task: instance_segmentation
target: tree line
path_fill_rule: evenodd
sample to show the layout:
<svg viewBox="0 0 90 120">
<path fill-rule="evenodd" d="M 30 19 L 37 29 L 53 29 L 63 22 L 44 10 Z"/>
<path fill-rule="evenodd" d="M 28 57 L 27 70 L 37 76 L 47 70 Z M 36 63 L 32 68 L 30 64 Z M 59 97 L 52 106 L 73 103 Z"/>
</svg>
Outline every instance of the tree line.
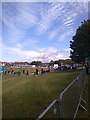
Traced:
<svg viewBox="0 0 90 120">
<path fill-rule="evenodd" d="M 61 63 L 66 64 L 72 64 L 74 62 L 70 59 L 65 59 L 67 60 L 55 60 L 57 61 L 52 60 L 48 63 L 45 64 L 48 64 L 49 66 L 53 66 L 55 64 L 61 65 Z M 33 61 L 29 64 L 31 65 L 35 65 L 38 66 L 43 64 L 45 63 L 43 63 L 40 61 Z"/>
<path fill-rule="evenodd" d="M 70 57 L 73 61 L 78 63 L 83 62 L 85 62 L 85 58 L 90 56 L 90 20 L 83 20 L 85 21 L 81 22 L 81 27 L 80 25 L 76 31 L 76 34 L 72 37 L 72 41 L 70 41 L 70 46 L 71 50 L 70 53 Z"/>
</svg>

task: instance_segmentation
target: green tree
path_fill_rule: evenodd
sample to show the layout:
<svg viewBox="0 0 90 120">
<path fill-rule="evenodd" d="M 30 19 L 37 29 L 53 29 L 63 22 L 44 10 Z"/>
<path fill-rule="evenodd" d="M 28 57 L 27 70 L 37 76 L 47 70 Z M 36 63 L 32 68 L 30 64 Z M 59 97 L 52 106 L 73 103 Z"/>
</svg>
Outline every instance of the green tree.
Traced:
<svg viewBox="0 0 90 120">
<path fill-rule="evenodd" d="M 84 19 L 84 22 L 81 22 L 81 27 L 80 25 L 76 31 L 75 37 L 74 35 L 71 42 L 70 40 L 70 48 L 73 50 L 70 51 L 70 55 L 71 59 L 75 62 L 79 62 L 77 63 L 82 62 L 86 61 L 85 60 L 85 57 L 90 56 L 90 20 L 86 20 L 86 22 Z"/>
<path fill-rule="evenodd" d="M 49 64 L 51 66 L 53 66 L 54 65 L 54 61 L 52 59 Z"/>
<path fill-rule="evenodd" d="M 43 64 L 42 63 L 41 61 L 33 61 L 29 64 L 34 65 L 38 66 Z"/>
</svg>

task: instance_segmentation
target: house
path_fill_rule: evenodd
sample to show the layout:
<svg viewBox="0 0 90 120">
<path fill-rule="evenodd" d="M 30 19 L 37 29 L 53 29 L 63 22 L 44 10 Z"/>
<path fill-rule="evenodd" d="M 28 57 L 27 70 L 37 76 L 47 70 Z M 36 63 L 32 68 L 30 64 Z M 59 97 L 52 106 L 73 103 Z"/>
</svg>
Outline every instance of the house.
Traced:
<svg viewBox="0 0 90 120">
<path fill-rule="evenodd" d="M 0 62 L 0 65 L 1 67 L 10 66 L 11 63 L 9 62 Z"/>
<path fill-rule="evenodd" d="M 35 65 L 31 65 L 27 62 L 15 62 L 12 64 L 12 68 L 32 68 L 30 67 L 34 68 L 37 66 Z"/>
<path fill-rule="evenodd" d="M 15 62 L 12 64 L 12 68 L 26 68 L 30 67 L 29 63 L 21 62 Z"/>
</svg>

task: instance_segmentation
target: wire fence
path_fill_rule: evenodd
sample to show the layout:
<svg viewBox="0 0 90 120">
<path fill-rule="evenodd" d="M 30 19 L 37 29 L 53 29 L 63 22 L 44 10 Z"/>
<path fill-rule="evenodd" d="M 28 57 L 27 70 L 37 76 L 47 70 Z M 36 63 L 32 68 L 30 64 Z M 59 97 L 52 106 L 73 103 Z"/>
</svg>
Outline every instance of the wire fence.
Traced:
<svg viewBox="0 0 90 120">
<path fill-rule="evenodd" d="M 56 100 L 55 100 L 40 114 L 36 120 L 39 120 L 45 118 L 49 118 L 49 117 L 55 120 L 55 119 L 60 118 L 58 119 L 68 118 L 72 118 L 74 120 L 76 117 L 79 107 L 82 107 L 86 112 L 87 110 L 82 104 L 81 106 L 81 102 L 82 100 L 85 104 L 87 102 L 83 100 L 82 97 L 82 96 L 84 89 L 86 81 L 86 74 L 85 70 L 83 70 L 76 79 L 72 82 L 71 82 L 69 86 L 65 89 L 64 90 L 60 95 L 60 101 Z"/>
</svg>

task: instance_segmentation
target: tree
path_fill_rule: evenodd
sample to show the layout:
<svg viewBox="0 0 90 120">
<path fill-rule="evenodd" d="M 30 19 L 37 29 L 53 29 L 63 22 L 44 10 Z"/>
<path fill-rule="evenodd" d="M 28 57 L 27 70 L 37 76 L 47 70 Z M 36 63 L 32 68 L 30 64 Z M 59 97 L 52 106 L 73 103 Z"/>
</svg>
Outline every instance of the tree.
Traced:
<svg viewBox="0 0 90 120">
<path fill-rule="evenodd" d="M 43 64 L 42 63 L 41 61 L 40 61 L 34 61 L 29 64 L 34 65 L 38 66 Z"/>
<path fill-rule="evenodd" d="M 75 62 L 79 62 L 77 63 L 84 62 L 85 61 L 85 57 L 86 57 L 90 56 L 90 20 L 86 20 L 86 22 L 84 19 L 84 22 L 81 22 L 81 27 L 80 25 L 76 31 L 76 32 L 75 36 L 72 37 L 72 41 L 70 41 L 70 47 L 72 50 L 70 51 L 70 55 L 71 59 Z"/>
<path fill-rule="evenodd" d="M 49 64 L 51 66 L 53 66 L 54 65 L 54 61 L 52 59 Z"/>
</svg>

